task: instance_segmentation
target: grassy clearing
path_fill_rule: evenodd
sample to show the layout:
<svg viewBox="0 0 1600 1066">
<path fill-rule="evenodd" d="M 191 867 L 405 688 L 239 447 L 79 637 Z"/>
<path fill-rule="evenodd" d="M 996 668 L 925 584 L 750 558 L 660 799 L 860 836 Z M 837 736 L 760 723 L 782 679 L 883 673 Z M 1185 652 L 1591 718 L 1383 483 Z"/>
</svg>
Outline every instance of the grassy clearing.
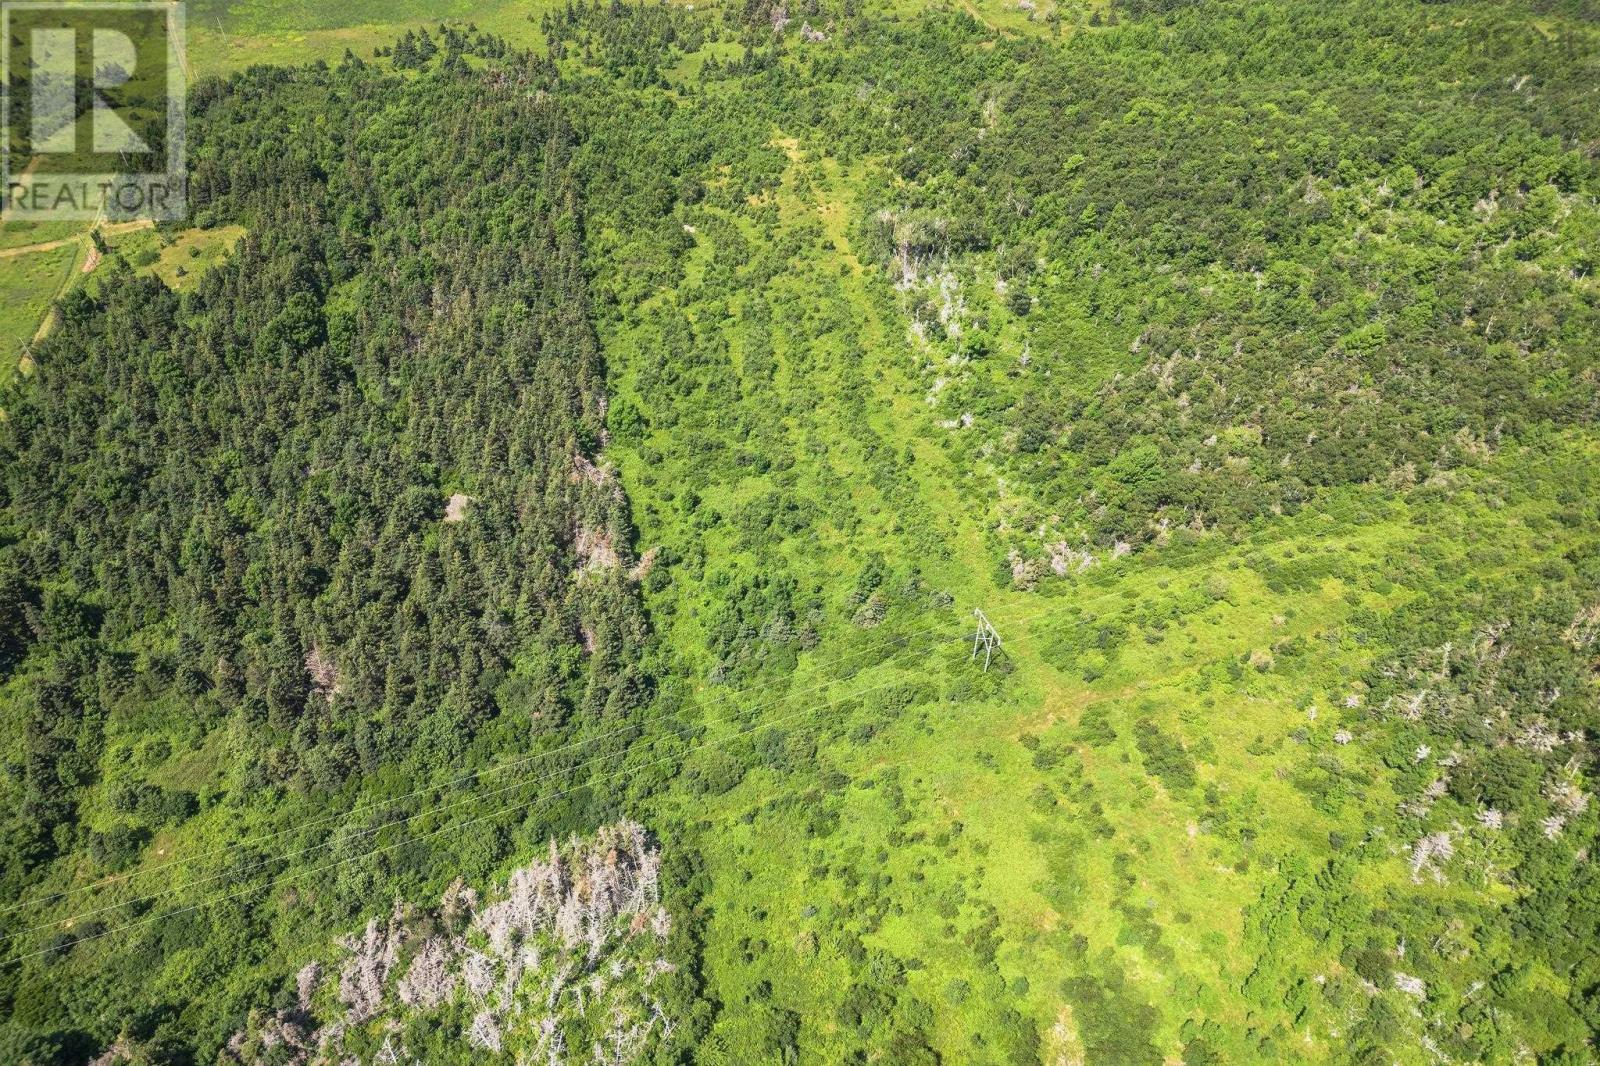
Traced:
<svg viewBox="0 0 1600 1066">
<path fill-rule="evenodd" d="M 6 221 L 0 222 L 0 250 L 18 249 L 38 244 L 50 243 L 79 236 L 86 228 L 86 224 L 78 221 L 44 222 Z M 0 261 L 0 271 L 5 269 L 4 261 Z"/>
<path fill-rule="evenodd" d="M 936 9 L 963 12 L 994 34 L 1010 36 L 1039 36 L 1058 38 L 1090 24 L 1091 17 L 1105 18 L 1110 6 L 1102 0 L 943 0 Z M 875 6 L 904 18 L 913 18 L 926 14 L 933 5 L 910 3 L 903 0 L 884 0 Z"/>
<path fill-rule="evenodd" d="M 258 64 L 296 65 L 318 61 L 337 62 L 347 49 L 362 59 L 369 59 L 377 47 L 389 46 L 406 31 L 447 23 L 462 28 L 469 25 L 504 38 L 516 47 L 543 50 L 540 16 L 558 6 L 550 0 L 534 0 L 530 3 L 495 0 L 479 3 L 460 0 L 432 3 L 421 0 L 374 0 L 358 5 L 331 5 L 302 2 L 284 4 L 253 0 L 218 0 L 193 5 L 189 15 L 189 53 L 196 75 L 223 75 Z"/>
<path fill-rule="evenodd" d="M 364 58 L 370 57 L 374 48 L 392 43 L 404 30 L 442 21 L 481 17 L 466 3 L 425 4 L 408 0 L 377 0 L 357 6 L 220 0 L 194 5 L 189 14 L 189 53 L 197 74 L 224 74 L 258 64 L 293 65 L 321 60 L 335 63 L 347 49 Z M 481 16 L 520 28 L 516 19 L 508 17 L 510 4 L 489 4 Z"/>
<path fill-rule="evenodd" d="M 106 236 L 108 247 L 124 258 L 137 273 L 157 276 L 170 288 L 180 292 L 192 289 L 206 272 L 225 260 L 246 233 L 244 226 L 234 225 L 210 229 L 194 228 L 171 233 L 149 228 L 134 229 Z"/>
<path fill-rule="evenodd" d="M 27 345 L 40 330 L 43 321 L 52 303 L 76 276 L 85 253 L 80 243 L 75 242 L 46 251 L 28 253 L 1 261 L 0 272 L 0 366 L 9 371 L 24 354 Z"/>
<path fill-rule="evenodd" d="M 699 833 L 710 881 L 707 973 L 720 1002 L 745 1005 L 712 1033 L 709 1061 L 746 1062 L 774 1038 L 759 1022 L 768 1003 L 806 1017 L 802 1061 L 834 1061 L 858 1006 L 859 957 L 898 976 L 927 1009 L 934 1048 L 951 1061 L 1004 1062 L 1034 1024 L 1051 1056 L 1154 1062 L 1181 1055 L 1197 1018 L 1216 1025 L 1211 1044 L 1235 1062 L 1262 1054 L 1244 1032 L 1262 1023 L 1238 996 L 1258 954 L 1246 941 L 1246 908 L 1274 883 L 1286 856 L 1322 863 L 1365 834 L 1369 814 L 1395 805 L 1383 769 L 1358 748 L 1333 744 L 1333 709 L 1381 650 L 1355 638 L 1362 626 L 1472 569 L 1483 579 L 1553 554 L 1548 500 L 1501 508 L 1465 492 L 1449 507 L 1396 504 L 1379 490 L 1354 490 L 1235 542 L 1138 555 L 1029 594 L 1000 578 L 993 475 L 964 467 L 926 407 L 913 349 L 888 288 L 858 262 L 848 241 L 859 178 L 781 134 L 772 142 L 791 162 L 779 191 L 733 210 L 707 203 L 684 215 L 694 241 L 680 283 L 606 338 L 621 407 L 641 413 L 648 429 L 613 446 L 646 543 L 687 560 L 650 602 L 671 646 L 697 677 L 715 676 L 727 602 L 755 584 L 789 580 L 838 618 L 872 552 L 915 563 L 922 593 L 897 598 L 880 628 L 833 626 L 784 681 L 778 666 L 735 722 L 772 722 L 775 732 L 742 739 L 719 706 L 707 730 L 734 745 L 761 744 L 769 756 L 742 777 L 714 752 L 695 759 L 665 805 Z M 982 605 L 1006 636 L 1007 654 L 996 672 L 978 674 L 959 635 L 971 606 Z M 676 340 L 696 353 L 686 363 L 694 404 L 677 403 L 659 376 Z M 1301 1025 L 1293 1058 L 1337 1060 L 1345 1048 L 1329 1028 Z M 777 499 L 799 508 L 793 526 L 749 533 L 752 516 Z M 1399 856 L 1367 872 L 1374 885 L 1410 885 Z M 1292 964 L 1305 974 L 1337 970 L 1337 958 L 1305 956 Z M 730 452 L 751 457 L 740 476 L 715 477 Z M 1397 558 L 1417 564 L 1404 579 L 1393 573 Z M 925 590 L 943 591 L 952 605 L 932 605 Z"/>
</svg>

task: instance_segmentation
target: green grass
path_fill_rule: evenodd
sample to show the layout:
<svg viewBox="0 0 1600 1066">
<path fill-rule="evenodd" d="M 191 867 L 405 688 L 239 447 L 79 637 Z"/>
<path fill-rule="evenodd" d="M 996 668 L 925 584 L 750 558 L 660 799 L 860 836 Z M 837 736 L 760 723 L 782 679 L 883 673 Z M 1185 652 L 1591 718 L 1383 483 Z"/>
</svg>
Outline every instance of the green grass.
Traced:
<svg viewBox="0 0 1600 1066">
<path fill-rule="evenodd" d="M 107 236 L 107 246 L 128 261 L 137 273 L 157 276 L 170 288 L 180 292 L 192 289 L 206 272 L 225 260 L 246 232 L 243 226 L 234 225 L 209 229 L 196 228 L 174 232 L 163 232 L 149 227 Z"/>
<path fill-rule="evenodd" d="M 1374 757 L 1332 743 L 1339 699 L 1384 650 L 1350 639 L 1360 619 L 1382 616 L 1471 570 L 1485 580 L 1553 555 L 1549 496 L 1503 508 L 1463 487 L 1446 503 L 1401 504 L 1381 489 L 1352 489 L 1236 542 L 1132 556 L 1041 597 L 997 580 L 993 474 L 970 466 L 934 423 L 894 294 L 859 265 L 848 243 L 859 176 L 779 135 L 791 165 L 777 194 L 734 208 L 709 202 L 683 214 L 695 240 L 680 283 L 606 336 L 620 406 L 641 410 L 654 429 L 612 443 L 645 544 L 691 558 L 649 602 L 684 670 L 704 679 L 712 668 L 707 639 L 730 590 L 758 575 L 789 575 L 834 617 L 871 550 L 954 596 L 943 610 L 921 596 L 897 600 L 880 630 L 834 624 L 788 679 L 766 674 L 735 717 L 717 686 L 698 686 L 711 736 L 748 750 L 729 721 L 770 721 L 814 756 L 751 771 L 726 791 L 711 786 L 725 758 L 702 755 L 662 803 L 696 832 L 709 876 L 706 974 L 726 1011 L 707 1048 L 709 1062 L 751 1062 L 764 1038 L 748 1007 L 768 999 L 806 1017 L 802 1061 L 833 1061 L 852 973 L 851 941 L 911 964 L 904 986 L 933 1012 L 933 1044 L 949 1061 L 998 1062 L 1008 1003 L 1037 1023 L 1048 1056 L 1180 1055 L 1190 1019 L 1216 1023 L 1225 1058 L 1251 1062 L 1260 1052 L 1244 1032 L 1293 1017 L 1263 1017 L 1238 994 L 1259 955 L 1246 941 L 1246 908 L 1277 882 L 1283 857 L 1326 861 L 1396 802 Z M 679 313 L 691 326 L 700 376 L 693 403 L 661 393 L 652 368 Z M 741 510 L 773 493 L 807 507 L 804 526 L 768 545 L 739 533 Z M 1007 641 L 1000 668 L 984 676 L 969 659 L 959 634 L 972 605 L 988 611 Z M 776 247 L 783 263 L 758 289 L 772 312 L 770 368 L 760 353 L 750 261 Z M 1346 1048 L 1322 1029 L 1303 1028 L 1294 1056 L 1336 1061 Z M 710 477 L 741 446 L 783 460 L 768 471 Z M 1398 856 L 1365 873 L 1373 884 L 1412 890 Z M 1338 968 L 1338 959 L 1309 953 L 1287 963 L 1306 975 Z M 1100 625 L 1127 630 L 1107 651 L 1081 639 Z M 1400 557 L 1427 561 L 1409 583 L 1388 578 Z M 997 921 L 994 964 L 984 961 L 984 921 Z M 889 682 L 917 689 L 909 703 L 887 699 Z"/>
<path fill-rule="evenodd" d="M 219 0 L 192 5 L 187 19 L 190 62 L 196 76 L 227 73 L 258 64 L 296 65 L 318 61 L 337 62 L 347 49 L 366 61 L 371 59 L 375 48 L 391 45 L 406 31 L 448 23 L 463 28 L 469 23 L 481 30 L 503 37 L 516 47 L 542 49 L 543 37 L 539 27 L 540 14 L 557 6 L 550 0 L 517 3 L 512 0 L 446 0 L 440 4 L 416 0 L 368 0 L 360 4 L 277 3 L 266 0 Z"/>
<path fill-rule="evenodd" d="M 1064 36 L 1087 24 L 1090 16 L 1098 12 L 1103 18 L 1110 5 L 1101 0 L 943 0 L 937 5 L 896 0 L 881 0 L 872 7 L 891 12 L 908 19 L 925 14 L 931 9 L 964 12 L 994 33 L 1010 36 Z"/>
<path fill-rule="evenodd" d="M 365 0 L 360 4 L 329 5 L 303 0 L 198 0 L 190 6 L 188 16 L 193 28 L 218 22 L 231 31 L 252 34 L 294 33 L 335 29 L 355 24 L 436 22 L 443 19 L 474 19 L 486 5 L 472 3 L 468 0 Z"/>
<path fill-rule="evenodd" d="M 29 342 L 35 335 L 52 303 L 76 275 L 83 253 L 82 245 L 74 243 L 53 250 L 29 253 L 0 261 L 0 334 L 0 367 L 8 371 L 17 365 Z"/>
<path fill-rule="evenodd" d="M 56 221 L 42 222 L 8 221 L 0 222 L 0 250 L 18 248 L 72 238 L 84 232 L 88 223 L 77 221 Z M 0 269 L 4 269 L 3 261 L 0 261 Z"/>
</svg>

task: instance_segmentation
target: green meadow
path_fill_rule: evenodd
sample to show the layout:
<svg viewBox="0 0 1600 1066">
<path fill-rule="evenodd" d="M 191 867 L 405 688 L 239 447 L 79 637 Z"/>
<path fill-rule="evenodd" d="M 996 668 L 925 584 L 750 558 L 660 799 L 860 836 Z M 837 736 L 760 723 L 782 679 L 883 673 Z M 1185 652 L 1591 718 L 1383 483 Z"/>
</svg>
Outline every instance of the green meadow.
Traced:
<svg viewBox="0 0 1600 1066">
<path fill-rule="evenodd" d="M 131 229 L 106 237 L 108 249 L 120 257 L 138 274 L 153 274 L 172 290 L 180 292 L 192 289 L 204 273 L 224 262 L 245 234 L 243 226 L 226 226 L 213 229 L 191 228 L 168 231 L 151 228 Z"/>
<path fill-rule="evenodd" d="M 9 372 L 24 355 L 29 343 L 40 329 L 55 298 L 73 284 L 84 258 L 83 247 L 77 240 L 51 250 L 25 253 L 0 261 L 0 289 L 4 290 L 0 304 L 0 348 L 5 352 L 0 362 Z"/>
<path fill-rule="evenodd" d="M 663 802 L 704 857 L 709 880 L 706 975 L 717 1000 L 742 1005 L 711 1031 L 709 1062 L 746 1063 L 782 1029 L 773 1012 L 808 1018 L 797 1044 L 801 1061 L 830 1061 L 866 1009 L 907 1011 L 927 1022 L 928 1044 L 948 1061 L 1013 1061 L 1034 1046 L 1044 1061 L 1151 1061 L 1203 1047 L 1229 1061 L 1341 1060 L 1338 1036 L 1237 996 L 1264 949 L 1305 973 L 1339 974 L 1338 953 L 1309 942 L 1262 943 L 1250 927 L 1254 905 L 1279 887 L 1287 863 L 1319 867 L 1361 847 L 1368 892 L 1409 891 L 1404 856 L 1368 830 L 1397 801 L 1372 750 L 1334 743 L 1343 701 L 1384 652 L 1361 635 L 1367 626 L 1462 579 L 1495 580 L 1561 557 L 1576 532 L 1552 502 L 1556 487 L 1592 479 L 1592 444 L 1566 439 L 1529 458 L 1532 474 L 1511 457 L 1429 500 L 1404 501 L 1372 488 L 1340 492 L 1231 538 L 1121 560 L 1034 594 L 999 576 L 979 476 L 929 416 L 894 292 L 864 269 L 850 246 L 851 173 L 777 131 L 768 147 L 786 153 L 776 184 L 732 208 L 712 203 L 685 211 L 683 282 L 643 303 L 605 338 L 617 376 L 614 455 L 639 521 L 639 543 L 674 561 L 672 581 L 647 601 L 693 677 L 718 673 L 701 649 L 728 646 L 733 600 L 749 634 L 776 589 L 823 615 L 855 612 L 854 632 L 829 629 L 813 650 L 748 658 L 749 697 L 710 693 L 708 736 L 727 735 L 729 748 L 700 757 Z M 1006 650 L 987 675 L 970 656 L 973 606 L 999 627 Z M 1238 1034 L 1278 1027 L 1293 1043 L 1241 1041 Z M 888 606 L 867 629 L 860 612 L 876 597 Z M 1505 506 L 1505 484 L 1520 485 L 1521 503 Z"/>
</svg>

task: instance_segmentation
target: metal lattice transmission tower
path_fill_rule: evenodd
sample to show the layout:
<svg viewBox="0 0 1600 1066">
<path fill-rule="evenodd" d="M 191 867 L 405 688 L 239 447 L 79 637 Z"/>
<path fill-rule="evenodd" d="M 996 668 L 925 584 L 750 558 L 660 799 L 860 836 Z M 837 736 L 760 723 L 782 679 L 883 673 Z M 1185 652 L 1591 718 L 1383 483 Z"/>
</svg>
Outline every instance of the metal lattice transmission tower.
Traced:
<svg viewBox="0 0 1600 1066">
<path fill-rule="evenodd" d="M 984 650 L 984 671 L 987 672 L 995 650 L 1004 651 L 1000 636 L 980 608 L 974 608 L 974 615 L 977 620 L 973 650 L 971 658 L 975 659 L 980 649 Z"/>
</svg>

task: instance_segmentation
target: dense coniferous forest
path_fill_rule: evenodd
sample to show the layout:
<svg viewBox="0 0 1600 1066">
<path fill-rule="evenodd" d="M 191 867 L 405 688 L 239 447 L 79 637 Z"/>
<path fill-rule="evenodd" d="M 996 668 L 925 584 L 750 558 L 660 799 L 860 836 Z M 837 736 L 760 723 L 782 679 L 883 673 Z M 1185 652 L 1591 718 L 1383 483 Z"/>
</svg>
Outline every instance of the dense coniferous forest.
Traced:
<svg viewBox="0 0 1600 1066">
<path fill-rule="evenodd" d="M 616 733 L 648 695 L 638 660 L 644 626 L 637 598 L 619 571 L 628 525 L 622 494 L 590 461 L 603 431 L 604 379 L 581 267 L 582 216 L 571 174 L 572 133 L 534 68 L 416 85 L 352 65 L 340 71 L 258 71 L 229 85 L 209 84 L 193 103 L 205 133 L 194 174 L 201 213 L 248 221 L 252 235 L 185 300 L 150 278 L 120 277 L 65 301 L 62 326 L 37 352 L 49 372 L 7 404 L 8 595 L 18 623 L 7 653 L 24 759 L 10 783 L 8 897 L 83 854 L 101 877 L 127 871 L 169 829 L 196 818 L 247 836 L 289 831 L 244 859 L 258 879 L 281 874 L 280 845 L 298 846 L 312 862 L 370 846 L 392 808 L 345 840 L 300 838 L 294 812 L 358 797 L 375 778 L 394 788 L 590 731 Z M 207 946 L 210 962 L 190 978 L 226 985 L 262 933 L 247 902 L 180 923 L 153 923 L 143 944 L 117 944 L 111 973 L 134 973 L 182 945 Z M 19 1018 L 141 1016 L 139 985 L 115 980 L 75 1003 L 58 977 L 43 971 L 12 990 Z M 311 887 L 319 922 L 356 917 L 406 866 L 419 875 L 443 857 L 424 850 Z M 484 873 L 513 847 L 502 831 L 441 844 Z M 175 745 L 196 751 L 205 770 L 174 782 L 146 772 L 169 760 Z M 72 942 L 124 920 L 116 907 L 85 929 L 59 935 L 42 958 L 68 960 Z M 236 888 L 232 854 L 208 874 L 215 889 Z M 199 1014 L 188 1025 L 218 1025 L 191 984 Z"/>
<path fill-rule="evenodd" d="M 1594 1062 L 1600 1022 L 1600 900 L 1593 787 L 1600 714 L 1600 288 L 1600 22 L 1586 3 L 1226 2 L 664 4 L 538 4 L 492 33 L 454 12 L 333 62 L 253 66 L 191 87 L 192 218 L 119 248 L 65 294 L 0 397 L 0 960 L 0 1059 L 9 1062 Z M 1004 641 L 990 669 L 971 657 L 976 606 Z M 232 226 L 244 234 L 212 262 L 197 243 Z M 193 269 L 160 270 L 187 240 Z"/>
</svg>

